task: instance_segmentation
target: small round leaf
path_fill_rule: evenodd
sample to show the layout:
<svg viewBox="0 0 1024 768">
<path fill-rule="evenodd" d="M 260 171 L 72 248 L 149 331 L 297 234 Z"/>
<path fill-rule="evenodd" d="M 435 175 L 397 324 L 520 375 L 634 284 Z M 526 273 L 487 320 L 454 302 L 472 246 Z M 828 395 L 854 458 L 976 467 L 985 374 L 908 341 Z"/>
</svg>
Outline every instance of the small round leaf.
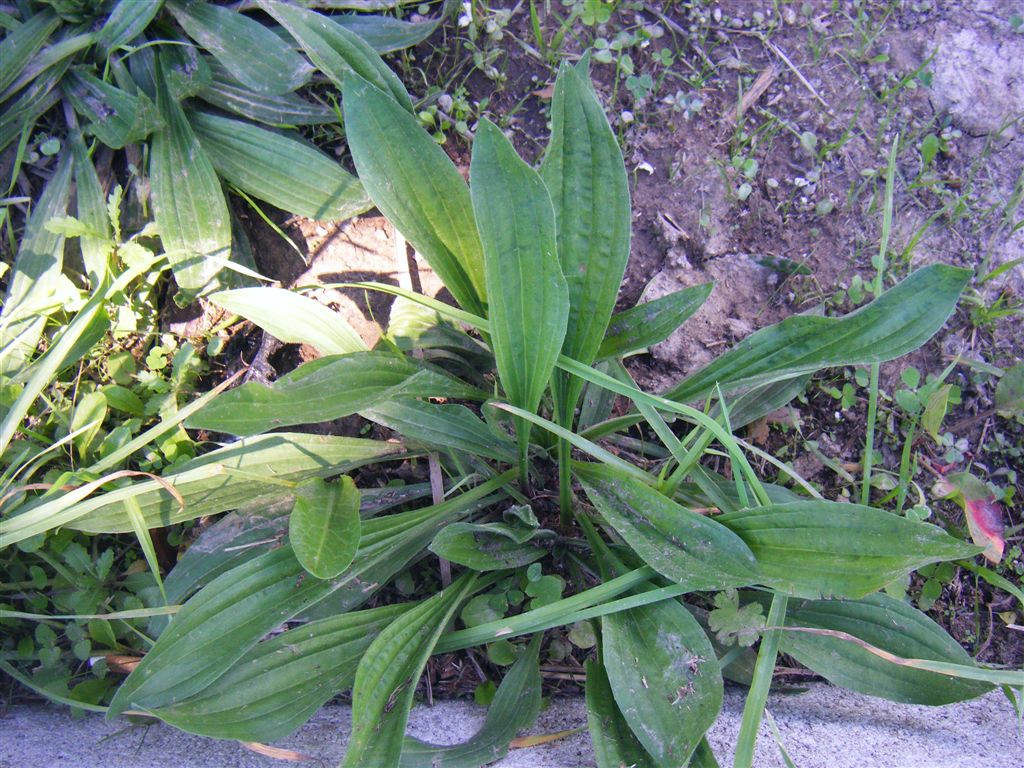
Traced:
<svg viewBox="0 0 1024 768">
<path fill-rule="evenodd" d="M 289 535 L 293 550 L 301 565 L 312 575 L 321 579 L 330 579 L 341 573 L 351 564 L 358 547 L 360 535 L 360 494 L 351 478 L 344 476 L 337 483 L 331 483 L 317 479 L 303 485 L 299 490 L 289 523 Z"/>
</svg>

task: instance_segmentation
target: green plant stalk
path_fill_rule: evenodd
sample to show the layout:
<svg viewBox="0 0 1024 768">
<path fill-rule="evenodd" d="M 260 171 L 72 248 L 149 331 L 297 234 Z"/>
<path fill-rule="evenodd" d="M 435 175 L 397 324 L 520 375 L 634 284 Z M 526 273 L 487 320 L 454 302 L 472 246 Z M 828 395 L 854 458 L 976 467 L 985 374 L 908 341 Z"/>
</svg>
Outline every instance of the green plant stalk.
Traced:
<svg viewBox="0 0 1024 768">
<path fill-rule="evenodd" d="M 567 614 L 589 609 L 657 577 L 658 573 L 647 565 L 590 589 L 548 605 L 515 616 L 497 620 L 448 634 L 442 637 L 435 649 L 435 653 L 448 652 L 470 647 L 505 637 L 527 633 L 564 624 Z M 660 595 L 656 599 L 665 599 L 665 595 Z"/>
<path fill-rule="evenodd" d="M 637 388 L 622 384 L 615 379 L 589 366 L 584 366 L 561 355 L 556 364 L 561 368 L 628 398 L 638 405 L 642 402 L 687 418 L 708 429 L 727 450 L 731 459 L 751 484 L 762 505 L 770 505 L 770 500 L 752 468 L 730 434 L 715 420 L 701 411 L 681 403 L 645 393 Z"/>
<path fill-rule="evenodd" d="M 918 424 L 917 419 L 912 419 L 909 424 L 907 433 L 902 447 L 901 454 L 897 492 L 897 502 L 896 513 L 902 515 L 910 482 L 909 468 L 913 442 L 916 435 Z"/>
<path fill-rule="evenodd" d="M 977 565 L 971 561 L 964 560 L 956 562 L 957 565 L 975 574 L 990 584 L 1007 592 L 1016 598 L 1020 605 L 1022 610 L 1024 610 L 1024 591 L 997 573 L 986 567 Z"/>
<path fill-rule="evenodd" d="M 529 453 L 531 424 L 523 419 L 516 419 L 516 431 L 518 451 L 518 468 L 520 483 L 524 489 L 529 489 Z"/>
<path fill-rule="evenodd" d="M 873 292 L 876 298 L 881 295 L 884 285 L 884 277 L 887 251 L 892 225 L 896 159 L 899 140 L 898 134 L 891 145 L 887 166 L 881 237 L 878 255 L 874 261 L 876 268 Z M 861 504 L 868 505 L 870 500 L 871 476 L 873 461 L 874 437 L 877 415 L 880 363 L 873 363 L 870 370 L 869 397 L 861 495 Z"/>
<path fill-rule="evenodd" d="M 149 530 L 145 524 L 145 518 L 137 501 L 134 497 L 125 498 L 125 508 L 132 525 L 134 533 L 143 552 L 146 561 L 157 585 L 165 606 L 169 604 L 163 581 L 160 572 L 160 567 L 152 538 Z"/>
<path fill-rule="evenodd" d="M 870 485 L 873 462 L 873 451 L 874 437 L 877 415 L 879 379 L 880 367 L 878 363 L 873 363 L 870 370 L 869 393 L 865 446 L 863 461 L 863 472 L 860 503 L 867 506 L 870 501 Z"/>
<path fill-rule="evenodd" d="M 137 609 L 132 609 L 104 614 L 74 614 L 46 615 L 20 611 L 0 610 L 0 618 L 7 619 L 21 619 L 45 622 L 54 622 L 65 620 L 85 621 L 94 620 L 124 620 L 176 614 L 182 605 L 166 605 L 161 607 Z M 26 582 L 25 585 L 31 586 L 31 582 Z"/>
<path fill-rule="evenodd" d="M 555 371 L 552 378 L 551 387 L 555 408 L 555 421 L 561 428 L 572 431 L 573 427 L 576 403 L 582 390 L 578 380 L 563 371 Z M 571 481 L 571 446 L 567 439 L 559 437 L 557 443 L 557 457 L 558 463 L 560 524 L 563 529 L 568 529 L 573 519 L 572 503 L 573 499 Z"/>
<path fill-rule="evenodd" d="M 753 761 L 753 751 L 771 684 L 781 636 L 781 630 L 776 628 L 784 626 L 788 597 L 776 592 L 773 597 L 766 624 L 770 629 L 763 635 L 756 662 L 752 682 L 746 701 L 735 753 L 734 768 L 751 768 Z"/>
<path fill-rule="evenodd" d="M 693 430 L 697 437 L 693 445 L 687 448 L 685 443 L 689 442 L 689 437 L 685 440 L 679 442 L 679 455 L 674 451 L 670 451 L 674 457 L 678 456 L 676 469 L 671 474 L 662 484 L 662 492 L 670 498 L 674 496 L 680 485 L 698 462 L 713 441 L 713 435 L 706 430 Z M 686 450 L 685 456 L 680 452 Z"/>
<path fill-rule="evenodd" d="M 457 645 L 445 645 L 445 652 L 468 648 L 488 642 L 541 631 L 628 610 L 679 597 L 692 592 L 691 588 L 684 585 L 673 585 L 645 591 L 641 593 L 567 613 L 562 612 L 557 614 L 547 610 L 550 606 L 523 613 L 511 618 L 452 633 L 449 642 Z M 478 632 L 485 627 L 489 629 L 489 634 L 483 636 Z M 466 638 L 461 637 L 462 632 L 467 633 Z M 470 631 L 479 633 L 469 636 Z"/>
<path fill-rule="evenodd" d="M 557 445 L 559 496 L 559 519 L 562 529 L 568 529 L 573 519 L 572 504 L 573 498 L 571 484 L 571 446 L 566 439 L 559 438 Z"/>
</svg>

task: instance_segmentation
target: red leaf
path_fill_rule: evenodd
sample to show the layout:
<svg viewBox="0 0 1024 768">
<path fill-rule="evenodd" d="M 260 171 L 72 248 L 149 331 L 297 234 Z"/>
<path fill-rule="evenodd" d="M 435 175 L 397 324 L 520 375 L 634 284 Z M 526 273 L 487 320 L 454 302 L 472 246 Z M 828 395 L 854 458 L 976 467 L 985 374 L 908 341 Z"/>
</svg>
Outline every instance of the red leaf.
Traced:
<svg viewBox="0 0 1024 768">
<path fill-rule="evenodd" d="M 989 488 L 983 481 L 967 472 L 958 472 L 947 475 L 943 483 L 944 487 L 940 492 L 954 498 L 963 507 L 971 536 L 975 544 L 984 548 L 983 554 L 991 563 L 1000 563 L 1005 547 L 1004 537 L 1004 525 L 1001 507 Z"/>
<path fill-rule="evenodd" d="M 973 540 L 979 546 L 985 547 L 984 555 L 991 563 L 999 563 L 1002 558 L 1005 544 L 1003 536 L 1004 530 L 1004 524 L 1001 506 L 995 501 L 995 497 L 991 495 L 983 499 L 965 499 L 964 505 L 969 529 Z"/>
</svg>

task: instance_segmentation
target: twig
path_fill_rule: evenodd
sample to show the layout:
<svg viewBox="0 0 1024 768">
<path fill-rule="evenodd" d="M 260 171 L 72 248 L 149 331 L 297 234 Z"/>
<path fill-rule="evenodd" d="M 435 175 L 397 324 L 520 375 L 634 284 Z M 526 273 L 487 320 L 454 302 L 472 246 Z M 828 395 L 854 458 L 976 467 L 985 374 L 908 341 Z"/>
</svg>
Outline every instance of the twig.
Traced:
<svg viewBox="0 0 1024 768">
<path fill-rule="evenodd" d="M 428 464 L 430 481 L 433 503 L 436 505 L 442 503 L 444 499 L 444 494 L 443 477 L 441 473 L 441 468 L 435 453 L 428 454 Z M 439 556 L 439 568 L 442 587 L 445 588 L 451 584 L 452 579 L 450 562 L 446 559 Z"/>
<path fill-rule="evenodd" d="M 738 123 L 749 109 L 754 106 L 778 75 L 778 70 L 773 63 L 761 72 L 748 90 L 741 95 L 734 114 L 726 114 L 724 120 L 733 126 Z"/>
<path fill-rule="evenodd" d="M 783 62 L 793 73 L 804 86 L 826 109 L 831 110 L 830 106 L 827 102 L 779 47 L 767 39 L 759 33 L 756 33 L 763 44 Z"/>
<path fill-rule="evenodd" d="M 788 57 L 783 50 L 774 43 L 767 39 L 761 32 L 753 31 L 726 29 L 722 31 L 757 38 L 766 48 L 783 62 L 786 66 L 797 78 L 806 89 L 827 109 L 831 110 L 831 106 L 827 102 Z"/>
</svg>

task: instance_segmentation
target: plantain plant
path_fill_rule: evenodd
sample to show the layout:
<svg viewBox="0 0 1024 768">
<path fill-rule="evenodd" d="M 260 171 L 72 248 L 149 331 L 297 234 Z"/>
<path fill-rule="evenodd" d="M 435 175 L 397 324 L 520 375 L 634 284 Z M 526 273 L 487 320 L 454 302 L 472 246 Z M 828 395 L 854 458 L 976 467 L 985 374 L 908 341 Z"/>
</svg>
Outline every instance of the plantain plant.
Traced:
<svg viewBox="0 0 1024 768">
<path fill-rule="evenodd" d="M 444 4 L 437 20 L 416 22 L 365 14 L 326 15 L 297 5 L 269 0 L 243 4 L 243 10 L 261 12 L 261 17 L 209 0 L 21 0 L 3 15 L 4 37 L 0 44 L 0 151 L 9 150 L 16 173 L 31 146 L 64 142 L 65 151 L 80 127 L 90 145 L 87 152 L 76 152 L 76 176 L 97 173 L 91 166 L 100 147 L 124 152 L 125 181 L 145 210 L 150 204 L 183 299 L 212 290 L 225 281 L 221 270 L 230 260 L 247 267 L 244 248 L 235 247 L 225 186 L 290 212 L 316 219 L 343 219 L 366 210 L 370 204 L 357 179 L 327 154 L 306 142 L 296 129 L 338 122 L 335 106 L 298 94 L 318 70 L 340 87 L 342 74 L 353 69 L 369 77 L 374 66 L 397 87 L 398 79 L 384 67 L 376 53 L 412 46 L 430 35 L 450 6 Z M 354 0 L 338 0 L 320 7 L 365 9 L 368 5 Z M 99 261 L 86 261 L 84 274 L 97 285 Z"/>
<path fill-rule="evenodd" d="M 290 734 L 332 696 L 351 686 L 354 722 L 343 766 L 480 766 L 501 757 L 517 730 L 531 723 L 539 707 L 541 647 L 592 623 L 597 651 L 585 666 L 588 719 L 598 766 L 717 766 L 704 734 L 721 712 L 724 678 L 750 686 L 734 764 L 748 767 L 778 653 L 786 653 L 836 684 L 897 701 L 936 705 L 972 698 L 999 686 L 1024 686 L 1024 673 L 982 667 L 926 615 L 880 590 L 924 564 L 975 557 L 980 551 L 932 525 L 874 507 L 830 501 L 788 469 L 790 486 L 759 477 L 735 430 L 796 397 L 812 372 L 828 366 L 885 362 L 919 347 L 943 327 L 970 274 L 944 265 L 925 266 L 846 317 L 796 316 L 764 329 L 659 395 L 635 386 L 621 359 L 666 338 L 702 304 L 711 287 L 696 286 L 614 315 L 616 293 L 628 258 L 631 215 L 625 165 L 582 62 L 560 68 L 552 104 L 552 138 L 538 170 L 523 162 L 498 126 L 482 120 L 475 137 L 468 184 L 419 123 L 408 102 L 383 83 L 349 72 L 342 82 L 346 133 L 361 182 L 369 197 L 442 278 L 458 307 L 391 286 L 358 284 L 396 295 L 386 335 L 376 349 L 337 352 L 338 323 L 318 318 L 289 332 L 328 353 L 267 385 L 248 383 L 219 395 L 189 418 L 187 426 L 240 438 L 167 474 L 97 495 L 83 489 L 37 502 L 4 523 L 0 547 L 61 526 L 94 533 L 154 527 L 228 511 L 193 544 L 165 580 L 167 607 L 155 605 L 148 635 L 156 640 L 117 691 L 107 713 L 147 715 L 192 732 L 243 741 L 269 741 Z M 465 744 L 441 747 L 404 736 L 418 680 L 430 656 L 476 646 L 509 668 L 480 731 Z M 394 578 L 435 554 L 455 577 L 420 600 L 390 604 L 375 598 Z M 274 304 L 271 289 L 245 288 L 210 297 L 262 325 L 282 326 L 282 312 L 307 317 L 304 301 Z M 318 437 L 286 430 L 355 413 L 393 432 L 397 440 Z M 393 488 L 358 487 L 360 466 L 386 476 L 386 461 L 426 459 L 436 482 Z"/>
</svg>

